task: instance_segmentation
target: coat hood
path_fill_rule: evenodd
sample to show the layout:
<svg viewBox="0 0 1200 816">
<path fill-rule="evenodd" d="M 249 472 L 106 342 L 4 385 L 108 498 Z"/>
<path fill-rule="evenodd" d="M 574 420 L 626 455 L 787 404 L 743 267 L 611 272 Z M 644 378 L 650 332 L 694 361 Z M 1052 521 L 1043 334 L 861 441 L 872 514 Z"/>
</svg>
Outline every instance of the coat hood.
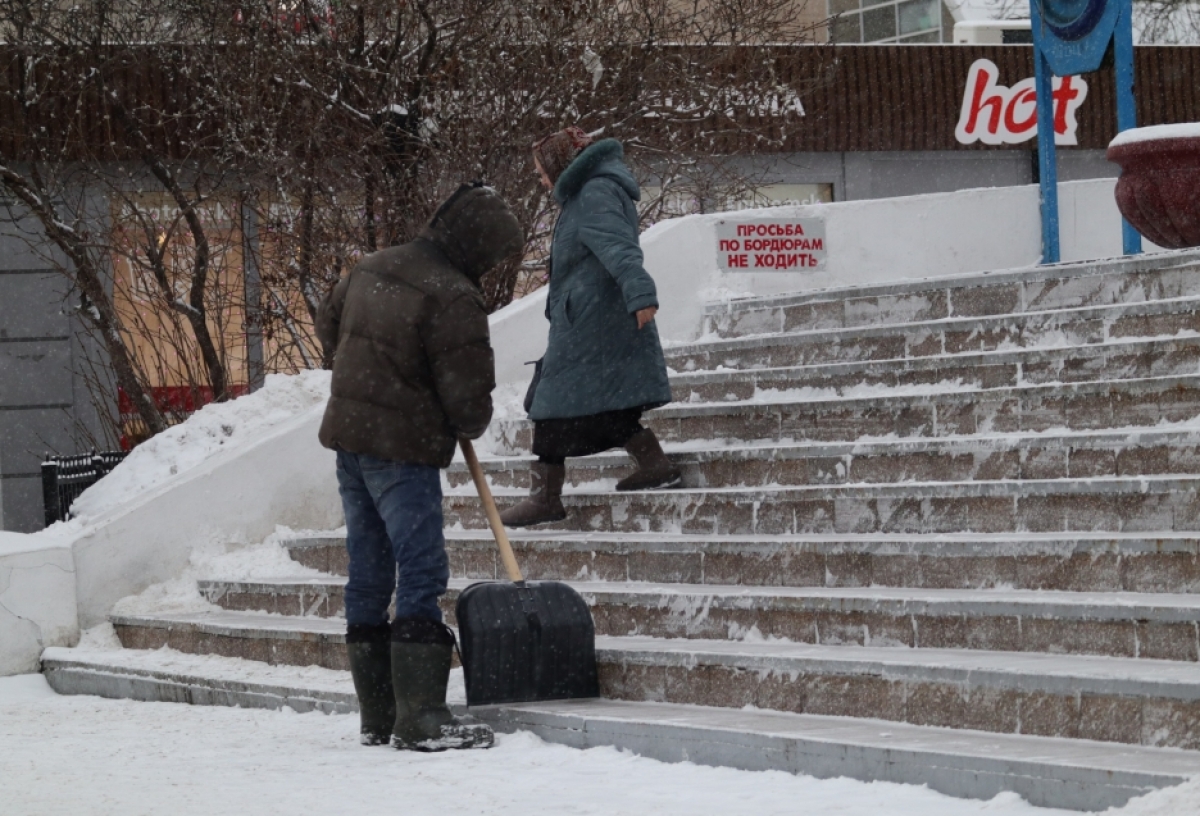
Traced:
<svg viewBox="0 0 1200 816">
<path fill-rule="evenodd" d="M 580 191 L 586 182 L 594 178 L 607 177 L 615 181 L 636 201 L 640 199 L 640 193 L 638 185 L 632 174 L 623 161 L 623 146 L 617 139 L 608 138 L 594 143 L 583 150 L 560 175 L 554 187 L 554 196 L 560 204 Z"/>
<path fill-rule="evenodd" d="M 455 266 L 477 284 L 482 276 L 502 261 L 520 251 L 524 245 L 524 236 L 516 216 L 495 190 L 478 182 L 461 185 L 458 190 L 440 206 L 421 236 L 435 244 Z"/>
</svg>

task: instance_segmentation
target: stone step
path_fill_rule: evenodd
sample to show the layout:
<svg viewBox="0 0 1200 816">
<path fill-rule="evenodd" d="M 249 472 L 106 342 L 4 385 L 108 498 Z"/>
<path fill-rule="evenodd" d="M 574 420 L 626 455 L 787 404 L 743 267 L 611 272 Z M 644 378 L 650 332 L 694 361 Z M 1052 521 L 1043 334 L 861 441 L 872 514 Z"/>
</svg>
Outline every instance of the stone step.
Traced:
<svg viewBox="0 0 1200 816">
<path fill-rule="evenodd" d="M 1022 735 L 1005 735 L 851 718 L 610 700 L 532 703 L 472 709 L 503 732 L 528 729 L 547 741 L 582 748 L 610 746 L 667 762 L 687 761 L 715 766 L 924 785 L 948 794 L 986 800 L 1003 791 L 1015 791 L 1036 806 L 1091 810 L 1122 806 L 1131 797 L 1179 783 L 1200 772 L 1200 754 L 1187 751 Z M 112 698 L 344 713 L 357 709 L 348 673 L 331 671 L 328 679 L 312 668 L 262 667 L 245 661 L 214 657 L 198 658 L 169 651 L 50 649 L 43 655 L 43 670 L 52 687 L 61 694 L 89 694 Z"/>
<path fill-rule="evenodd" d="M 531 579 L 622 581 L 755 586 L 900 587 L 944 589 L 1002 588 L 1091 592 L 1200 593 L 1200 536 L 1175 533 L 1023 533 L 989 534 L 778 536 L 713 536 L 634 533 L 611 534 L 526 530 L 508 531 L 521 569 Z M 452 575 L 472 579 L 497 579 L 504 575 L 490 531 L 446 531 Z M 298 563 L 331 574 L 346 575 L 348 560 L 343 536 L 300 538 L 287 543 L 291 555 Z"/>
<path fill-rule="evenodd" d="M 1019 314 L 1025 312 L 1139 303 L 1195 296 L 1200 257 L 1194 250 L 1119 260 L 1109 259 L 862 287 L 849 287 L 795 294 L 732 300 L 707 306 L 701 333 L 727 337 L 806 330 L 829 329 L 965 317 Z"/>
<path fill-rule="evenodd" d="M 1021 733 L 1193 750 L 1200 747 L 1200 664 L 1112 657 L 940 649 L 830 646 L 789 643 L 600 636 L 596 639 L 602 696 L 613 699 L 759 709 L 837 716 L 867 717 L 898 722 L 1014 734 Z M 125 648 L 158 649 L 164 646 L 184 652 L 242 658 L 268 663 L 346 669 L 342 620 L 223 611 L 146 617 L 114 617 L 112 623 Z"/>
<path fill-rule="evenodd" d="M 1007 590 L 945 590 L 885 588 L 794 588 L 570 581 L 590 606 L 598 634 L 732 640 L 778 639 L 799 643 L 1103 655 L 1188 662 L 1200 660 L 1200 594 L 1081 593 Z M 256 581 L 202 580 L 198 588 L 209 602 L 232 611 L 256 611 L 287 615 L 332 617 L 344 615 L 344 579 L 333 578 L 322 581 L 282 578 Z M 449 622 L 454 620 L 454 603 L 468 580 L 454 580 L 442 604 Z"/>
<path fill-rule="evenodd" d="M 262 613 L 221 611 L 154 615 L 111 615 L 110 620 L 123 648 L 150 650 L 168 648 L 190 654 L 236 658 L 268 665 L 312 666 L 348 671 L 345 644 L 345 620 L 333 618 L 286 616 Z"/>
<path fill-rule="evenodd" d="M 1077 478 L 1200 473 L 1200 428 L 1178 431 L 1150 429 L 1116 432 L 985 434 L 958 437 L 834 443 L 787 443 L 698 447 L 694 444 L 664 446 L 670 459 L 682 469 L 684 487 L 719 487 L 869 483 L 945 480 Z M 632 462 L 624 452 L 612 452 L 567 460 L 567 488 L 612 488 L 617 480 L 632 472 Z M 498 488 L 528 489 L 532 456 L 483 458 L 481 462 L 491 484 Z M 446 472 L 447 486 L 453 490 L 472 484 L 465 464 L 457 460 Z"/>
<path fill-rule="evenodd" d="M 1195 423 L 1200 416 L 1200 377 L 1187 376 L 1050 385 L 1026 385 L 974 391 L 933 387 L 902 389 L 876 388 L 868 394 L 845 396 L 800 392 L 739 402 L 676 403 L 648 412 L 642 420 L 664 443 L 723 444 L 810 441 L 836 442 L 875 441 L 882 437 L 906 439 L 994 434 L 1110 430 L 1123 429 L 1131 432 L 1166 425 Z M 532 449 L 532 424 L 524 419 L 502 419 L 493 423 L 496 456 L 522 455 Z"/>
<path fill-rule="evenodd" d="M 545 740 L 581 747 L 610 746 L 666 761 L 805 774 L 824 778 L 847 777 L 864 781 L 888 781 L 924 785 L 950 795 L 986 800 L 1003 791 L 1014 791 L 1035 806 L 1094 811 L 1118 806 L 1153 786 L 1170 787 L 1198 772 L 1200 753 L 1093 741 L 957 730 L 864 719 L 646 702 L 592 700 L 524 704 L 497 708 L 495 714 L 473 709 L 503 732 L 512 729 L 530 730 Z"/>
<path fill-rule="evenodd" d="M 959 390 L 979 391 L 1028 385 L 1104 382 L 1162 377 L 1191 376 L 1200 373 L 1200 336 L 1129 342 L 1121 342 L 1052 349 L 1026 349 L 938 356 L 909 359 L 826 364 L 779 368 L 760 368 L 726 371 L 702 371 L 671 376 L 672 398 L 677 402 L 735 402 L 775 397 L 791 393 L 829 397 L 862 395 L 878 389 L 939 388 L 944 391 Z"/>
<path fill-rule="evenodd" d="M 1188 531 L 1200 529 L 1199 476 L 1149 476 L 1124 478 L 907 483 L 878 485 L 832 485 L 748 488 L 712 488 L 619 493 L 608 491 L 565 491 L 562 500 L 567 510 L 567 519 L 539 528 L 603 532 L 648 532 L 721 535 L 763 535 L 865 533 L 913 533 L 1114 531 L 1119 532 Z M 488 524 L 478 497 L 466 490 L 446 494 L 442 505 L 446 526 L 485 530 Z M 524 493 L 497 489 L 494 497 L 501 508 L 516 504 Z"/>
<path fill-rule="evenodd" d="M 668 366 L 678 372 L 724 369 L 765 368 L 921 358 L 1020 349 L 1044 349 L 1101 344 L 1139 339 L 1164 338 L 1200 332 L 1200 299 L 1191 297 L 1147 302 L 976 317 L 954 317 L 892 324 L 818 329 L 720 340 L 707 339 L 665 349 Z"/>
<path fill-rule="evenodd" d="M 228 611 L 243 612 L 260 612 L 295 617 L 344 618 L 344 598 L 345 578 L 332 576 L 323 578 L 281 576 L 274 578 L 260 578 L 251 580 L 201 579 L 196 582 L 201 595 L 210 603 Z M 452 590 L 448 594 L 456 598 L 463 581 L 452 581 Z"/>
<path fill-rule="evenodd" d="M 606 698 L 693 704 L 740 709 L 745 707 L 831 716 L 867 717 L 905 723 L 1014 734 L 1063 737 L 1192 750 L 1200 749 L 1200 664 L 1110 657 L 938 649 L 907 649 L 625 637 L 597 638 L 602 693 Z"/>
<path fill-rule="evenodd" d="M 102 649 L 50 647 L 42 653 L 42 672 L 55 691 L 61 694 L 88 694 L 108 698 L 250 708 L 281 709 L 287 707 L 303 714 L 312 711 L 343 714 L 358 712 L 358 704 L 349 671 L 283 664 L 269 665 L 258 661 L 183 652 L 171 649 Z"/>
</svg>

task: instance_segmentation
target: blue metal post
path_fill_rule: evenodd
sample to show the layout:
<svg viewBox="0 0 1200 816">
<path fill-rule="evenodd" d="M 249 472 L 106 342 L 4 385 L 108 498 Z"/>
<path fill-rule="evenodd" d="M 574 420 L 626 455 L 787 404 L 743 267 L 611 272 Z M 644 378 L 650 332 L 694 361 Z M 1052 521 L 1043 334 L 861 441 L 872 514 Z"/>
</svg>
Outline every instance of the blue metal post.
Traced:
<svg viewBox="0 0 1200 816">
<path fill-rule="evenodd" d="M 1034 48 L 1037 118 L 1037 135 L 1039 155 L 1040 197 L 1042 224 L 1042 264 L 1057 263 L 1060 259 L 1058 201 L 1057 192 L 1057 171 L 1052 90 L 1052 75 L 1050 67 L 1040 49 Z"/>
<path fill-rule="evenodd" d="M 1131 0 L 1120 0 L 1121 8 L 1114 32 L 1114 53 L 1116 88 L 1117 128 L 1120 132 L 1136 127 L 1136 108 L 1133 89 L 1134 83 L 1133 44 L 1131 20 Z M 1139 254 L 1142 250 L 1141 235 L 1126 221 L 1122 219 L 1123 250 L 1125 254 Z"/>
</svg>

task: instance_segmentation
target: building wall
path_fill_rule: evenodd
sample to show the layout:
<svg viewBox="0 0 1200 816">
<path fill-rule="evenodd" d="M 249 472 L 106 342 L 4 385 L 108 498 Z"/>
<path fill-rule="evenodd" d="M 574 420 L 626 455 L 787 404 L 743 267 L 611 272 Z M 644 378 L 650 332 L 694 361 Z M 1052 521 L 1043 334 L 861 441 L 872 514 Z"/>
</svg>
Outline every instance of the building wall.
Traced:
<svg viewBox="0 0 1200 816">
<path fill-rule="evenodd" d="M 40 464 L 47 453 L 73 454 L 89 450 L 99 424 L 84 379 L 77 374 L 90 341 L 78 332 L 78 322 L 70 314 L 77 300 L 68 293 L 68 278 L 54 268 L 54 257 L 30 248 L 30 239 L 39 233 L 27 219 L 12 219 L 8 208 L 0 204 L 0 530 L 28 532 L 43 528 Z"/>
<path fill-rule="evenodd" d="M 894 151 L 795 153 L 731 159 L 730 163 L 763 185 L 782 184 L 832 184 L 837 202 L 954 191 L 982 187 L 1001 187 L 1035 183 L 1036 179 L 1033 151 L 996 149 L 969 151 Z M 1059 177 L 1061 181 L 1116 177 L 1120 169 L 1106 160 L 1102 150 L 1058 150 Z"/>
</svg>

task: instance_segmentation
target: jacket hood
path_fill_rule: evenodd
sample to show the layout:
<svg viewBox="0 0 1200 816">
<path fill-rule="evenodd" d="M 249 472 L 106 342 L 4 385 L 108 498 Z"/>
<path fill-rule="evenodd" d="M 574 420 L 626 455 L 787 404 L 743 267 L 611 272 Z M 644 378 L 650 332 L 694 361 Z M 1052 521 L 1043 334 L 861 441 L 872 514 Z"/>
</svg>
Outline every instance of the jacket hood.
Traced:
<svg viewBox="0 0 1200 816">
<path fill-rule="evenodd" d="M 428 225 L 421 233 L 421 237 L 432 242 L 445 254 L 452 264 L 477 284 L 482 276 L 502 261 L 520 251 L 524 245 L 524 236 L 516 216 L 495 190 L 478 182 L 464 184 L 440 206 Z"/>
<path fill-rule="evenodd" d="M 594 178 L 605 177 L 613 179 L 636 201 L 640 199 L 640 192 L 636 181 L 628 168 L 623 161 L 623 146 L 617 139 L 607 138 L 594 143 L 583 150 L 560 175 L 554 187 L 554 196 L 560 204 L 579 192 L 586 182 Z"/>
</svg>

